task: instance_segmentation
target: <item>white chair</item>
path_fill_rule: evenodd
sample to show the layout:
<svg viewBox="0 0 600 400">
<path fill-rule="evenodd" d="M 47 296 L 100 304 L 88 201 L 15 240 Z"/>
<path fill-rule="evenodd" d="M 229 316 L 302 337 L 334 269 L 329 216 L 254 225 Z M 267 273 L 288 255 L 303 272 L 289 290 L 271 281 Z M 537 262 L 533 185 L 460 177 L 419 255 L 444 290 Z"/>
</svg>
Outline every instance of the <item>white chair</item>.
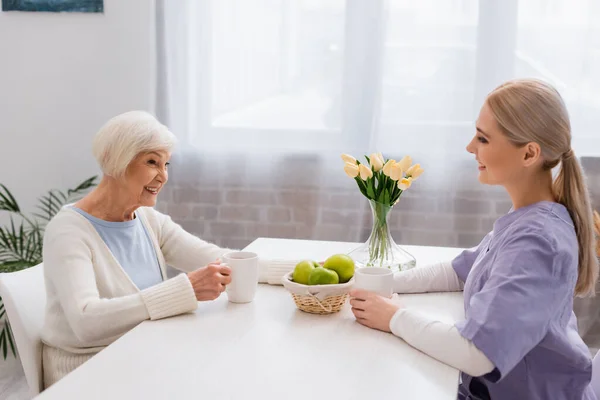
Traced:
<svg viewBox="0 0 600 400">
<path fill-rule="evenodd" d="M 15 340 L 16 347 L 19 354 L 30 391 L 34 396 L 40 393 L 43 389 L 42 354 L 42 345 L 40 333 L 44 320 L 46 301 L 46 293 L 44 281 L 43 264 L 42 264 L 17 272 L 0 274 L 0 292 Z"/>
<path fill-rule="evenodd" d="M 592 374 L 591 385 L 597 399 L 600 399 L 600 351 L 598 351 L 593 359 L 592 370 Z"/>
</svg>

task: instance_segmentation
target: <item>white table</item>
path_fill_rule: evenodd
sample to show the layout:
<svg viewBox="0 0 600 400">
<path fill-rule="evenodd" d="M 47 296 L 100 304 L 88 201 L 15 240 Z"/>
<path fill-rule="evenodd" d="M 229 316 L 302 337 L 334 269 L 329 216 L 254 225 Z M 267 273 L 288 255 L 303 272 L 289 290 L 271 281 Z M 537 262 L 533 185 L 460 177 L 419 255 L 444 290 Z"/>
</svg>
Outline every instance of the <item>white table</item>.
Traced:
<svg viewBox="0 0 600 400">
<path fill-rule="evenodd" d="M 255 300 L 248 304 L 229 303 L 225 294 L 213 302 L 201 303 L 196 313 L 141 324 L 39 396 L 39 400 L 66 399 L 247 399 L 456 399 L 459 372 L 414 349 L 393 335 L 369 329 L 355 322 L 348 303 L 340 313 L 324 316 L 308 314 L 297 309 L 289 293 L 281 286 L 260 285 Z M 319 260 L 335 253 L 347 252 L 358 244 L 259 238 L 246 248 L 266 258 L 313 258 Z M 450 323 L 464 317 L 461 293 L 398 295 L 399 301 Z M 418 265 L 450 259 L 459 253 L 461 249 L 405 246 L 417 259 Z"/>
</svg>

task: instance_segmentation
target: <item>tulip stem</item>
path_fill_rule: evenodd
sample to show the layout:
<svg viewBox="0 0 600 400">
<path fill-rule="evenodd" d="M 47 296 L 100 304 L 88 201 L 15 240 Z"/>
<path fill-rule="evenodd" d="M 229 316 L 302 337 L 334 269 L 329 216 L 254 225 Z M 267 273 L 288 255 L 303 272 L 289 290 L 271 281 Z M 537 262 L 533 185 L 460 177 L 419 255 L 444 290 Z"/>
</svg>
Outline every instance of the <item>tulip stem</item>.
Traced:
<svg viewBox="0 0 600 400">
<path fill-rule="evenodd" d="M 371 234 L 368 240 L 369 252 L 369 266 L 386 267 L 391 269 L 391 265 L 382 265 L 386 260 L 390 259 L 389 254 L 393 242 L 390 235 L 387 217 L 392 208 L 391 206 L 374 201 L 370 201 L 373 215 L 373 226 Z"/>
</svg>

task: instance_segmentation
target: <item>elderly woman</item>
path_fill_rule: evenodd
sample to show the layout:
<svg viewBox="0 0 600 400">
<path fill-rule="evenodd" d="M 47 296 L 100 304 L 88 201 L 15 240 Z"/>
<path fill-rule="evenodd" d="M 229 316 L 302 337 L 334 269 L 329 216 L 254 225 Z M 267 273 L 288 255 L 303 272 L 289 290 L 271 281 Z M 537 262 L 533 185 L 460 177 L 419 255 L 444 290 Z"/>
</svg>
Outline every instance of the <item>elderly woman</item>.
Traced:
<svg viewBox="0 0 600 400">
<path fill-rule="evenodd" d="M 47 388 L 144 320 L 155 320 L 196 310 L 198 301 L 214 300 L 223 292 L 230 279 L 230 269 L 217 261 L 227 250 L 201 240 L 185 231 L 169 217 L 153 210 L 157 196 L 168 180 L 168 165 L 175 139 L 171 132 L 148 113 L 136 111 L 114 117 L 97 133 L 93 145 L 93 152 L 104 174 L 97 188 L 75 204 L 64 207 L 47 226 L 44 239 L 43 253 L 47 299 L 45 322 L 42 330 L 44 382 Z M 171 279 L 166 276 L 166 265 L 185 272 Z"/>
</svg>

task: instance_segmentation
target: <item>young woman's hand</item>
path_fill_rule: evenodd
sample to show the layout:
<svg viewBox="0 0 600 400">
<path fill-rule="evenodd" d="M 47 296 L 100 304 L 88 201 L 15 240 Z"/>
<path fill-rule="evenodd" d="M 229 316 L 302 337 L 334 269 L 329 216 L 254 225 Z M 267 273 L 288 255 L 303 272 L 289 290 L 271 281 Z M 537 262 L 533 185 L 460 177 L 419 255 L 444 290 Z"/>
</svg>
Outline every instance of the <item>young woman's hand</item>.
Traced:
<svg viewBox="0 0 600 400">
<path fill-rule="evenodd" d="M 400 306 L 391 300 L 365 290 L 359 289 L 352 289 L 349 293 L 351 297 L 350 303 L 352 307 L 352 311 L 358 322 L 370 328 L 380 330 L 386 332 L 391 332 L 389 325 L 392 318 Z"/>
</svg>

